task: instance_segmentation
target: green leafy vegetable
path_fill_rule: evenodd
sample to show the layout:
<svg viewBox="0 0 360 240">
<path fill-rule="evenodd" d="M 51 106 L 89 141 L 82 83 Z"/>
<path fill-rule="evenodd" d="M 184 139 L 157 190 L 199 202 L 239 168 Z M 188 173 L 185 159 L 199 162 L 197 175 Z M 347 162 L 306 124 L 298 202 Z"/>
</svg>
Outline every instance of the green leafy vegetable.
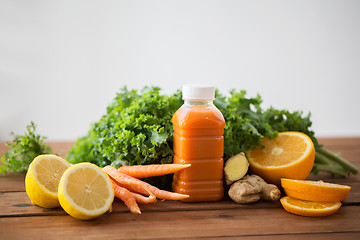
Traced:
<svg viewBox="0 0 360 240">
<path fill-rule="evenodd" d="M 123 165 L 166 163 L 172 162 L 173 131 L 171 119 L 176 110 L 183 104 L 180 90 L 170 96 L 161 95 L 159 87 L 146 87 L 140 92 L 134 90 L 130 91 L 125 87 L 118 92 L 114 100 L 107 108 L 107 113 L 97 122 L 93 124 L 87 136 L 78 139 L 76 143 L 69 152 L 68 160 L 73 163 L 87 161 L 103 166 L 110 164 L 117 168 Z M 240 152 L 245 152 L 250 149 L 261 145 L 263 137 L 274 139 L 280 131 L 298 131 L 306 133 L 314 142 L 318 156 L 323 148 L 319 145 L 311 128 L 310 114 L 304 116 L 303 112 L 297 111 L 278 110 L 271 107 L 264 110 L 261 106 L 262 100 L 259 95 L 253 98 L 246 97 L 246 91 L 239 91 L 231 90 L 229 98 L 216 91 L 215 104 L 223 114 L 226 121 L 224 136 L 224 160 Z M 312 173 L 323 171 L 344 176 L 350 173 L 357 173 L 357 169 L 346 161 L 331 153 L 332 157 L 324 157 L 329 163 L 320 162 L 317 157 Z M 156 184 L 169 188 L 171 177 L 157 178 L 161 183 Z"/>
<path fill-rule="evenodd" d="M 300 111 L 291 112 L 287 110 L 278 110 L 271 107 L 265 110 L 261 108 L 262 98 L 258 95 L 254 98 L 246 98 L 246 91 L 237 92 L 232 89 L 230 98 L 226 98 L 218 93 L 215 103 L 222 112 L 226 121 L 224 136 L 224 160 L 240 152 L 245 152 L 250 149 L 261 145 L 261 140 L 265 137 L 272 139 L 276 137 L 278 132 L 289 131 L 296 131 L 306 133 L 312 140 L 316 150 L 315 162 L 312 171 L 313 174 L 317 174 L 320 172 L 326 172 L 345 177 L 351 173 L 358 174 L 358 169 L 341 157 L 327 150 L 321 145 L 317 141 L 315 134 L 311 129 L 312 123 L 310 119 L 310 113 L 306 116 Z"/>
<path fill-rule="evenodd" d="M 265 136 L 272 139 L 277 136 L 277 132 L 269 124 L 264 117 L 261 107 L 262 99 L 258 94 L 255 98 L 246 98 L 246 91 L 243 90 L 239 92 L 232 90 L 230 92 L 230 97 L 226 98 L 217 91 L 216 96 L 215 104 L 223 114 L 226 122 L 224 133 L 224 158 L 225 160 L 240 152 L 245 152 L 250 149 L 261 145 L 261 141 Z"/>
<path fill-rule="evenodd" d="M 73 163 L 88 161 L 92 162 L 100 166 L 111 165 L 115 167 L 126 165 L 161 163 L 168 163 L 172 162 L 173 151 L 172 150 L 172 136 L 173 132 L 171 119 L 176 110 L 180 107 L 182 103 L 181 96 L 179 92 L 172 96 L 160 95 L 160 89 L 155 87 L 151 88 L 143 88 L 141 94 L 134 90 L 129 91 L 125 88 L 121 89 L 114 100 L 107 109 L 107 113 L 97 122 L 92 125 L 88 135 L 82 138 L 78 139 L 75 145 L 70 151 L 67 160 Z M 84 155 L 84 151 L 88 151 L 89 156 Z"/>
<path fill-rule="evenodd" d="M 10 134 L 14 136 L 14 140 L 11 142 L 7 142 L 6 145 L 10 148 L 1 158 L 0 173 L 21 172 L 26 172 L 30 164 L 35 157 L 41 154 L 51 153 L 51 148 L 47 145 L 42 142 L 46 138 L 35 134 L 36 126 L 32 121 L 31 124 L 27 126 L 27 131 L 24 136 L 18 136 L 13 133 Z"/>
<path fill-rule="evenodd" d="M 172 138 L 173 132 L 171 119 L 176 110 L 182 105 L 181 94 L 179 91 L 171 96 L 161 95 L 160 88 L 154 87 L 146 87 L 140 93 L 134 90 L 130 91 L 125 87 L 122 88 L 113 101 L 107 108 L 107 113 L 97 122 L 92 125 L 88 135 L 79 139 L 69 152 L 67 160 L 72 163 L 76 163 L 86 161 L 94 163 L 100 166 L 111 165 L 115 167 L 119 167 L 123 165 L 129 165 L 163 163 L 171 163 L 173 155 L 173 142 Z M 163 178 L 156 178 L 148 179 L 151 183 L 168 189 L 171 176 L 167 176 Z"/>
<path fill-rule="evenodd" d="M 160 94 L 160 87 L 145 87 L 141 91 L 129 90 L 124 86 L 116 95 L 110 105 L 106 108 L 106 112 L 98 122 L 93 123 L 87 135 L 78 139 L 68 153 L 67 160 L 72 163 L 85 162 L 91 162 L 101 167 L 107 165 L 118 167 L 125 165 L 171 163 L 173 155 L 173 131 L 171 119 L 176 110 L 183 104 L 180 90 L 169 96 Z M 229 96 L 222 95 L 219 91 L 216 91 L 216 98 L 214 103 L 223 114 L 226 122 L 224 134 L 224 160 L 240 152 L 246 152 L 250 149 L 261 145 L 261 141 L 265 137 L 272 139 L 276 137 L 279 131 L 297 131 L 305 133 L 313 140 L 316 151 L 315 165 L 312 170 L 314 174 L 325 172 L 342 176 L 347 176 L 351 173 L 358 174 L 358 169 L 339 156 L 328 151 L 319 144 L 311 127 L 310 114 L 304 116 L 303 112 L 299 111 L 278 110 L 272 107 L 265 109 L 261 108 L 262 100 L 260 96 L 250 98 L 246 96 L 246 91 L 239 91 L 231 90 Z M 26 171 L 33 158 L 40 154 L 51 152 L 50 148 L 42 143 L 44 138 L 35 134 L 35 126 L 32 122 L 24 136 L 16 136 L 12 144 L 7 143 L 10 149 L 2 158 L 3 163 L 0 167 L 1 173 L 8 172 Z M 166 189 L 171 188 L 171 175 L 160 178 L 146 179 L 153 184 Z"/>
</svg>

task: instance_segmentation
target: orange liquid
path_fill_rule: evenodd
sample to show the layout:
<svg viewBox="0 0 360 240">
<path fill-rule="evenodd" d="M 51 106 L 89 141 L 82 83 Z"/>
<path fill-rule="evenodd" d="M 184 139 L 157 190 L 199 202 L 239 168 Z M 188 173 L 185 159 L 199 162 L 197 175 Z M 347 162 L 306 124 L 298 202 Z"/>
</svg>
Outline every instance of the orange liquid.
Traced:
<svg viewBox="0 0 360 240">
<path fill-rule="evenodd" d="M 174 115 L 172 119 L 174 131 L 174 163 L 186 164 L 190 163 L 191 167 L 182 170 L 174 174 L 173 185 L 173 191 L 190 195 L 190 198 L 182 200 L 186 202 L 217 201 L 222 199 L 224 194 L 223 183 L 223 163 L 224 141 L 223 137 L 225 122 L 222 114 L 215 106 L 209 107 L 189 107 L 182 106 Z"/>
</svg>

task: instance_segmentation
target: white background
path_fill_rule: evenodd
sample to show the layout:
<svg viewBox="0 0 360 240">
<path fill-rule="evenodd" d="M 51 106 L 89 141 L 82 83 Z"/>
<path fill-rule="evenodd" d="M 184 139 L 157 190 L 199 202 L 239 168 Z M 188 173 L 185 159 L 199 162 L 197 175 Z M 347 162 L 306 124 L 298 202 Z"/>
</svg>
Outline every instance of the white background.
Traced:
<svg viewBox="0 0 360 240">
<path fill-rule="evenodd" d="M 212 83 L 224 93 L 233 88 L 248 90 L 248 96 L 262 95 L 265 107 L 271 106 L 293 110 L 301 110 L 312 113 L 313 129 L 318 137 L 335 136 L 360 136 L 360 1 L 315 1 L 175 1 L 62 1 L 0 0 L 0 141 L 11 139 L 9 132 L 23 134 L 26 125 L 33 121 L 38 125 L 38 132 L 52 140 L 73 140 L 87 133 L 91 123 L 97 121 L 105 112 L 106 107 L 121 87 L 127 85 L 129 89 L 139 89 L 146 85 L 160 86 L 166 94 L 172 93 L 186 83 L 197 82 Z"/>
</svg>

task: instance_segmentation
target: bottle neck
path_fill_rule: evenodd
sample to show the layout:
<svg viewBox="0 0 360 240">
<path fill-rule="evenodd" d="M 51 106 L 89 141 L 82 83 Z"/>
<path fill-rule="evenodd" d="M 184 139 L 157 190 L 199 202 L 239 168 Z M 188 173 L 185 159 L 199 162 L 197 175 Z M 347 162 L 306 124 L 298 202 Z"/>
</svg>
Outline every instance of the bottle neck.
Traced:
<svg viewBox="0 0 360 240">
<path fill-rule="evenodd" d="M 194 107 L 209 107 L 213 105 L 213 100 L 198 100 L 184 99 L 184 104 L 185 106 Z"/>
</svg>

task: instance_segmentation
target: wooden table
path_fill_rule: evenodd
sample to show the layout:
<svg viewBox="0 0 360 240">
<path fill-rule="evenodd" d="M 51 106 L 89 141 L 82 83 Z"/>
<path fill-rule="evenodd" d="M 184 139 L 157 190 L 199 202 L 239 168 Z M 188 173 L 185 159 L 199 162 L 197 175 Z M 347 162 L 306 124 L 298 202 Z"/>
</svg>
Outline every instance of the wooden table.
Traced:
<svg viewBox="0 0 360 240">
<path fill-rule="evenodd" d="M 208 239 L 336 239 L 360 239 L 360 175 L 353 175 L 345 179 L 341 178 L 333 178 L 327 174 L 322 174 L 318 176 L 310 176 L 311 179 L 321 179 L 335 183 L 351 185 L 352 189 L 339 211 L 332 216 L 320 218 L 303 217 L 287 213 L 281 206 L 279 202 L 268 202 L 260 201 L 254 204 L 246 205 L 239 205 L 227 200 L 219 202 L 199 203 L 184 203 L 176 201 L 158 201 L 154 204 L 140 205 L 142 215 L 131 214 L 121 201 L 115 200 L 113 206 L 113 212 L 90 221 L 83 221 L 75 219 L 65 213 L 61 208 L 53 209 L 45 209 L 32 205 L 26 194 L 24 184 L 24 174 L 13 174 L 0 177 L 0 239 L 140 239 L 193 239 L 197 238 Z M 360 168 L 360 138 L 350 138 L 338 139 L 320 139 L 321 143 L 336 152 L 341 152 L 342 156 Z M 55 152 L 64 156 L 72 143 L 49 143 Z M 1 156 L 6 150 L 4 144 L 0 144 L 0 151 Z"/>
</svg>

